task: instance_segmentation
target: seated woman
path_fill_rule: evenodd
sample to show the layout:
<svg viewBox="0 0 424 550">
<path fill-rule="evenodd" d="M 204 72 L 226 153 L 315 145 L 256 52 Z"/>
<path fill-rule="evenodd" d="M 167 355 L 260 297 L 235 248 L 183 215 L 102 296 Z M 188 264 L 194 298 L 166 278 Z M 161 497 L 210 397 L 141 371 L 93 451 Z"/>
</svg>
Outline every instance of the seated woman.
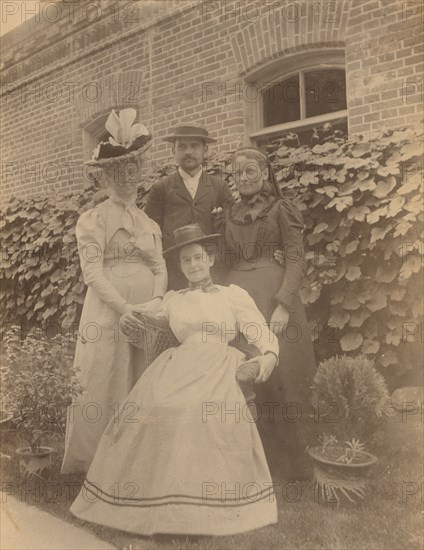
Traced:
<svg viewBox="0 0 424 550">
<path fill-rule="evenodd" d="M 145 371 L 123 404 L 115 421 L 110 422 L 103 435 L 81 491 L 71 507 L 71 512 L 80 519 L 144 535 L 159 533 L 202 535 L 232 535 L 277 522 L 277 511 L 270 473 L 257 429 L 236 378 L 237 367 L 245 360 L 243 353 L 227 344 L 233 339 L 237 328 L 263 353 L 254 359 L 260 364 L 256 382 L 266 382 L 278 360 L 278 343 L 267 327 L 264 318 L 247 292 L 235 285 L 228 287 L 214 285 L 209 273 L 214 260 L 207 248 L 218 240 L 219 234 L 205 237 L 197 223 L 174 231 L 177 244 L 164 253 L 179 253 L 181 269 L 190 284 L 187 289 L 167 292 L 159 313 L 167 318 L 174 333 L 181 345 L 164 351 Z M 130 312 L 121 318 L 121 326 L 129 326 L 138 321 Z"/>
</svg>

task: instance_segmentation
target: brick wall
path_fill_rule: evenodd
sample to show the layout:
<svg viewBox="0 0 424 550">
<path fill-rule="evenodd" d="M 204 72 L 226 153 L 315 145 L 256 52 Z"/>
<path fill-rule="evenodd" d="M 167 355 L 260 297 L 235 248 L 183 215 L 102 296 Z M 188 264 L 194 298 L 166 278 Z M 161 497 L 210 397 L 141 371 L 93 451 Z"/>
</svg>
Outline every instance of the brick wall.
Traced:
<svg viewBox="0 0 424 550">
<path fill-rule="evenodd" d="M 346 67 L 348 92 L 349 126 L 351 132 L 356 133 L 377 130 L 385 126 L 394 127 L 405 124 L 409 125 L 422 124 L 423 82 L 423 37 L 424 3 L 380 0 L 363 0 L 352 4 L 349 16 L 349 23 L 346 35 Z"/>
<path fill-rule="evenodd" d="M 170 145 L 160 140 L 172 126 L 182 123 L 204 124 L 218 140 L 215 151 L 229 150 L 247 139 L 247 111 L 240 89 L 252 73 L 263 67 L 273 67 L 290 56 L 302 52 L 307 56 L 319 50 L 339 49 L 345 52 L 350 133 L 357 133 L 380 128 L 383 124 L 393 126 L 417 124 L 421 117 L 422 83 L 422 3 L 393 0 L 341 0 L 337 2 L 274 1 L 270 2 L 189 0 L 183 1 L 156 0 L 124 3 L 127 11 L 116 12 L 115 2 L 102 0 L 100 14 L 89 11 L 96 2 L 81 0 L 75 7 L 73 22 L 67 13 L 54 22 L 49 21 L 45 12 L 38 21 L 29 21 L 4 37 L 2 72 L 2 178 L 0 190 L 5 200 L 13 196 L 80 188 L 84 179 L 82 164 L 90 152 L 84 149 L 84 128 L 114 107 L 134 106 L 154 134 L 150 165 L 171 157 Z M 53 11 L 47 16 L 54 19 Z"/>
</svg>

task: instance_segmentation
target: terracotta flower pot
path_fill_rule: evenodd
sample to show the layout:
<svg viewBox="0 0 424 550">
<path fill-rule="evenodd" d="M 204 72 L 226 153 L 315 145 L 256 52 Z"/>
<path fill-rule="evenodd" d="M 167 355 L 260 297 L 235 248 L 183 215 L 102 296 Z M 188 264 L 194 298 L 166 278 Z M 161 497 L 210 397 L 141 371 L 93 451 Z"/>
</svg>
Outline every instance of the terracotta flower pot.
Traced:
<svg viewBox="0 0 424 550">
<path fill-rule="evenodd" d="M 371 466 L 377 462 L 377 457 L 370 453 L 363 451 L 359 453 L 357 461 L 350 463 L 337 462 L 335 457 L 343 455 L 344 451 L 344 447 L 334 447 L 328 448 L 329 457 L 323 456 L 321 447 L 311 447 L 306 450 L 313 461 L 316 490 L 315 496 L 318 501 L 326 504 L 331 503 L 340 504 L 342 500 L 346 503 L 356 503 L 355 497 L 364 498 L 365 494 L 366 480 Z"/>
<path fill-rule="evenodd" d="M 36 451 L 32 451 L 30 447 L 16 448 L 15 453 L 18 459 L 21 473 L 25 477 L 30 477 L 34 476 L 41 477 L 47 472 L 52 463 L 52 456 L 55 451 L 52 447 L 39 446 Z"/>
</svg>

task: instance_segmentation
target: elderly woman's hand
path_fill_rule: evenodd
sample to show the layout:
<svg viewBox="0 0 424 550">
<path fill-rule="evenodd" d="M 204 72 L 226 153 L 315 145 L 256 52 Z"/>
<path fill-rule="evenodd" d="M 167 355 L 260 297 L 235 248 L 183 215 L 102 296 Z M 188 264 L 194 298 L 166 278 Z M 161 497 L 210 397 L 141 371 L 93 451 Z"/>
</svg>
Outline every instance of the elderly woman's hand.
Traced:
<svg viewBox="0 0 424 550">
<path fill-rule="evenodd" d="M 270 328 L 277 336 L 280 335 L 287 326 L 289 319 L 290 312 L 281 304 L 278 304 L 273 313 L 270 320 Z"/>
</svg>

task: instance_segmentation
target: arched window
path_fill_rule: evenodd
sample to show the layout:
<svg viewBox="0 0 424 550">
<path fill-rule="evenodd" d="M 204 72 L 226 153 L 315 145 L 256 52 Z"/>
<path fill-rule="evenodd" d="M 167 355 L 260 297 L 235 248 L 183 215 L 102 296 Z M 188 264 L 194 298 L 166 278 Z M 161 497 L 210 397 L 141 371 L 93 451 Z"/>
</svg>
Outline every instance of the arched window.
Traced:
<svg viewBox="0 0 424 550">
<path fill-rule="evenodd" d="M 264 145 L 285 134 L 296 133 L 301 144 L 312 144 L 315 137 L 328 122 L 334 128 L 347 135 L 346 78 L 344 64 L 344 55 L 342 51 L 320 51 L 290 56 L 256 72 L 248 77 L 245 100 L 247 111 L 247 126 L 249 138 L 258 145 Z M 248 92 L 249 87 L 257 91 L 256 101 L 250 101 L 254 94 Z"/>
</svg>

